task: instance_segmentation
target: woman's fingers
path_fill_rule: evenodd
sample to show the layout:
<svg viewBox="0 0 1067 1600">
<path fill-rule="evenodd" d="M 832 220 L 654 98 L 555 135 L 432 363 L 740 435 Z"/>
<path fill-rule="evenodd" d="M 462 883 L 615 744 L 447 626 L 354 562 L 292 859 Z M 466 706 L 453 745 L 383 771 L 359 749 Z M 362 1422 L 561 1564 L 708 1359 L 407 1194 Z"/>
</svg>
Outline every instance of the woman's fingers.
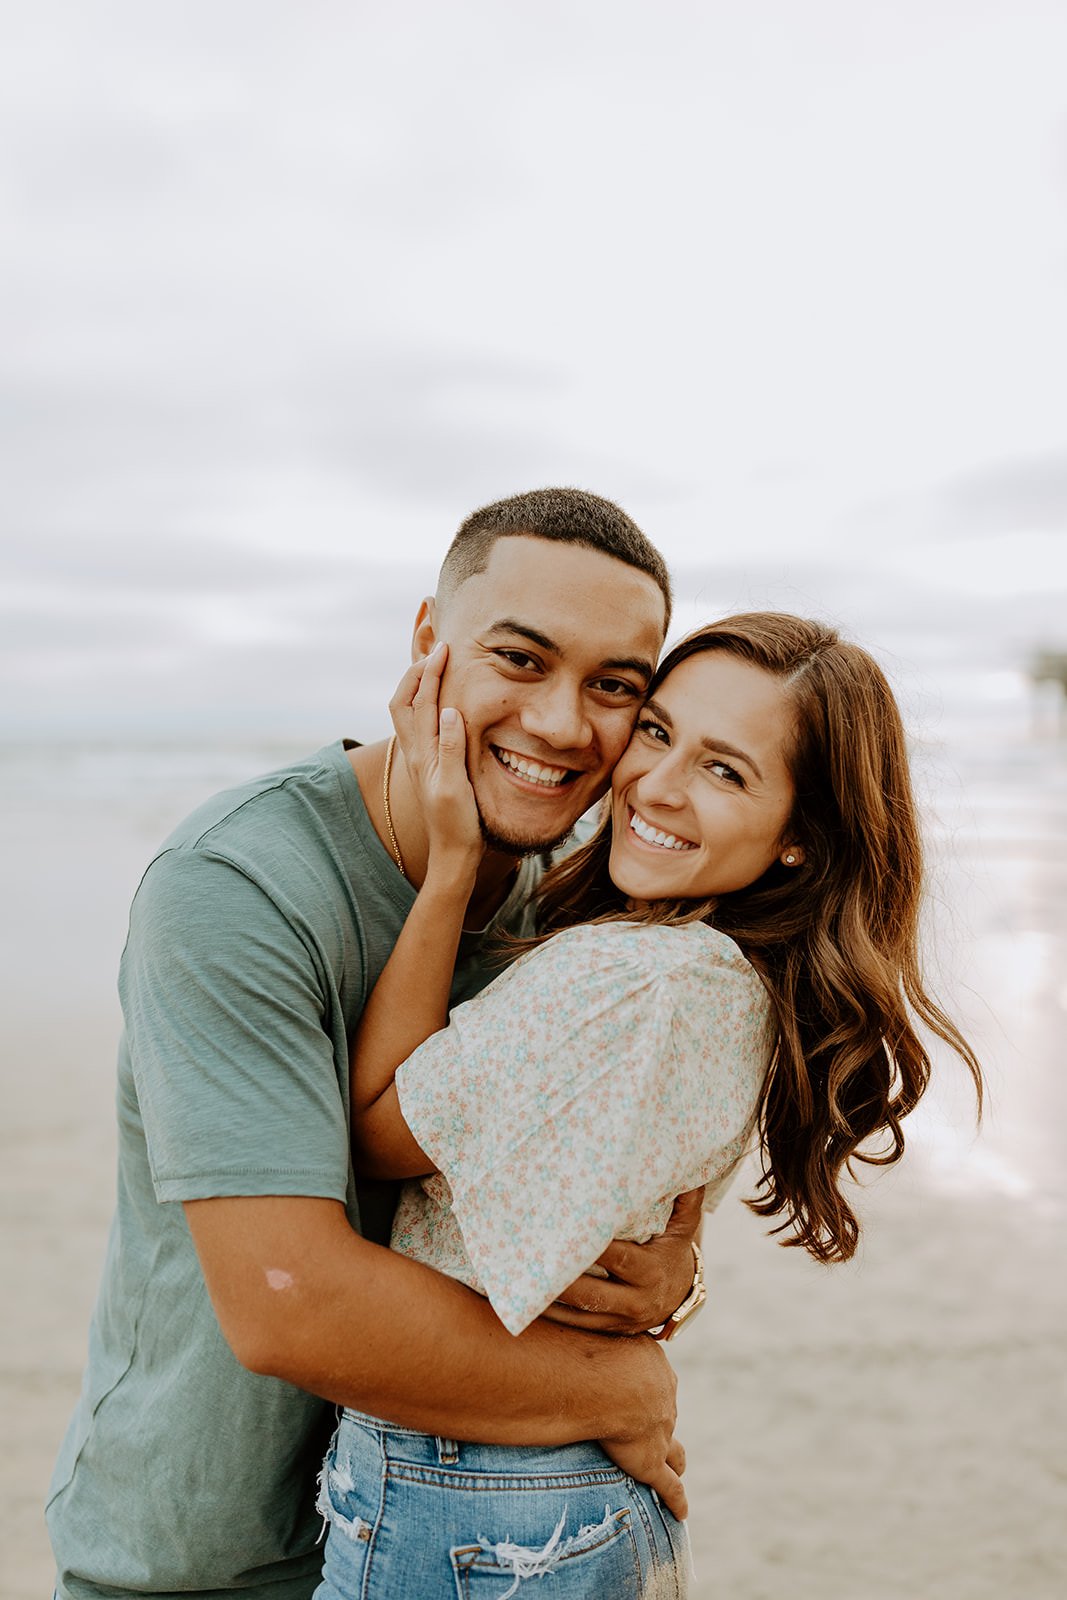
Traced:
<svg viewBox="0 0 1067 1600">
<path fill-rule="evenodd" d="M 439 641 L 425 661 L 412 702 L 415 741 L 427 748 L 437 738 L 440 683 L 447 658 L 447 648 L 443 641 Z"/>
<path fill-rule="evenodd" d="M 438 793 L 447 813 L 447 833 L 451 840 L 480 857 L 483 847 L 479 814 L 467 768 L 467 744 L 465 724 L 461 715 L 454 707 L 442 707 L 439 719 L 437 780 Z"/>
<path fill-rule="evenodd" d="M 428 831 L 431 861 L 444 861 L 450 868 L 457 859 L 465 866 L 479 857 L 483 848 L 478 810 L 466 768 L 466 729 L 459 711 L 439 704 L 441 685 L 448 657 L 447 645 L 440 640 L 431 653 L 408 667 L 389 705 L 409 780 L 419 802 Z"/>
<path fill-rule="evenodd" d="M 413 728 L 413 702 L 426 667 L 426 658 L 421 658 L 407 668 L 389 702 L 389 711 L 393 725 L 402 749 L 406 755 L 410 747 Z"/>
<path fill-rule="evenodd" d="M 466 767 L 466 739 L 465 726 L 461 715 L 455 708 L 445 707 L 439 711 L 437 736 L 439 781 L 443 790 L 447 792 L 465 792 L 469 785 Z"/>
<path fill-rule="evenodd" d="M 439 713 L 439 743 L 444 756 L 450 763 L 454 763 L 457 757 L 462 758 L 465 753 L 465 727 L 460 713 L 453 707 L 443 707 Z"/>
<path fill-rule="evenodd" d="M 389 704 L 390 715 L 402 750 L 408 762 L 432 753 L 432 744 L 436 739 L 438 723 L 438 700 L 441 679 L 447 660 L 447 646 L 440 640 L 430 654 L 412 663 L 403 675 Z"/>
<path fill-rule="evenodd" d="M 397 714 L 409 710 L 426 664 L 426 658 L 420 658 L 407 668 L 389 701 L 389 709 L 395 720 Z"/>
</svg>

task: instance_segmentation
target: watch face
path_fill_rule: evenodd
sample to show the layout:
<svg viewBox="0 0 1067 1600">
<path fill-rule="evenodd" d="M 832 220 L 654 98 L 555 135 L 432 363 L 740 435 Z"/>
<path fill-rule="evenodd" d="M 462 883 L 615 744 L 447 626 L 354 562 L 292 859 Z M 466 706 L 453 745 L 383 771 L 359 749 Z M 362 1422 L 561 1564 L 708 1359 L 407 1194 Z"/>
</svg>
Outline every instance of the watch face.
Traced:
<svg viewBox="0 0 1067 1600">
<path fill-rule="evenodd" d="M 650 1330 L 653 1337 L 665 1342 L 673 1338 L 679 1331 L 685 1322 L 702 1307 L 707 1298 L 702 1255 L 695 1241 L 692 1242 L 695 1270 L 693 1284 L 687 1297 L 659 1330 Z"/>
<path fill-rule="evenodd" d="M 672 1316 L 670 1322 L 673 1326 L 666 1337 L 671 1338 L 681 1329 L 683 1325 L 697 1313 L 705 1303 L 707 1298 L 707 1293 L 703 1282 L 698 1282 L 694 1287 L 689 1298 Z"/>
</svg>

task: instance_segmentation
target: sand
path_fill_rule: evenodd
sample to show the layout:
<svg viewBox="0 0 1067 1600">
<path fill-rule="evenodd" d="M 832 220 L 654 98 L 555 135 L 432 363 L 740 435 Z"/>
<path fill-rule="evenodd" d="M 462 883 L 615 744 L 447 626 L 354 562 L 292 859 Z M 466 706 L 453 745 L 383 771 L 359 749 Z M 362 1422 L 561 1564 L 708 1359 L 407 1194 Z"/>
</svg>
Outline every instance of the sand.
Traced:
<svg viewBox="0 0 1067 1600">
<path fill-rule="evenodd" d="M 915 1117 L 913 1145 L 901 1170 L 872 1178 L 863 1196 L 864 1242 L 857 1262 L 825 1270 L 763 1238 L 763 1226 L 737 1203 L 744 1181 L 706 1228 L 711 1303 L 676 1346 L 696 1564 L 695 1600 L 1006 1600 L 1051 1600 L 1066 1594 L 1063 1220 L 1067 1195 L 1059 1146 L 1067 1105 L 1060 1044 L 1065 1025 L 1064 762 L 1054 757 L 1055 799 L 1007 823 L 1004 798 L 954 822 L 939 852 L 941 917 L 934 934 L 955 1004 L 990 1067 L 991 1109 L 983 1135 L 972 1138 L 961 1071 L 942 1061 L 938 1098 Z M 6 1600 L 37 1600 L 51 1593 L 52 1572 L 41 1509 L 53 1458 L 77 1391 L 113 1190 L 112 1069 L 118 1017 L 112 986 L 129 892 L 165 817 L 153 796 L 88 794 L 68 768 L 64 784 L 15 783 L 4 804 L 10 864 L 5 952 L 4 1118 L 0 1132 L 0 1273 L 7 1292 L 0 1328 L 3 1452 L 0 1458 L 0 1592 Z M 209 783 L 189 793 L 173 785 L 164 812 L 177 816 Z"/>
</svg>

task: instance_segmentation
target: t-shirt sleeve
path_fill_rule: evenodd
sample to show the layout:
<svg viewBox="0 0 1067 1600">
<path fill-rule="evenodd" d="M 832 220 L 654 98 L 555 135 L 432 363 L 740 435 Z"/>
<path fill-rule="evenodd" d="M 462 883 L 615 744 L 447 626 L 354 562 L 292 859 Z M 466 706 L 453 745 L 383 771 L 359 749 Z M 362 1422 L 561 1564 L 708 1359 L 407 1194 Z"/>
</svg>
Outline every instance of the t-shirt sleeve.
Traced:
<svg viewBox="0 0 1067 1600">
<path fill-rule="evenodd" d="M 198 850 L 170 851 L 152 863 L 135 897 L 119 980 L 128 1049 L 157 1200 L 170 1201 L 233 1195 L 288 1194 L 345 1199 L 349 1162 L 346 1122 L 333 1045 L 324 1012 L 326 990 L 313 949 L 265 891 L 225 859 Z"/>
<path fill-rule="evenodd" d="M 396 1080 L 403 1114 L 418 1141 L 450 1184 L 452 1208 L 473 1267 L 502 1322 L 515 1334 L 541 1313 L 615 1238 L 641 1231 L 641 1217 L 660 1202 L 735 1165 L 749 1136 L 770 1047 L 768 999 L 751 969 L 739 958 L 722 962 L 706 955 L 665 968 L 645 960 L 644 935 L 667 932 L 614 926 L 563 933 L 531 953 L 469 1005 L 457 1007 L 448 1027 L 429 1040 L 399 1069 Z"/>
</svg>

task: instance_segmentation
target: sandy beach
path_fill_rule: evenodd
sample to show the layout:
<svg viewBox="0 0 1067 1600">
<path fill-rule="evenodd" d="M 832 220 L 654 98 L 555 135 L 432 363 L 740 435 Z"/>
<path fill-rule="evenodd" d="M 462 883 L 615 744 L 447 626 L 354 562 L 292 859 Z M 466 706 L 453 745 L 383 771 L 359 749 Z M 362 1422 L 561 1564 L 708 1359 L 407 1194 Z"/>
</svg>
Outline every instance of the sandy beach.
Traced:
<svg viewBox="0 0 1067 1600">
<path fill-rule="evenodd" d="M 949 1000 L 989 1068 L 990 1104 L 984 1131 L 975 1138 L 963 1070 L 942 1059 L 939 1090 L 916 1116 L 904 1167 L 868 1179 L 862 1203 L 866 1234 L 857 1262 L 825 1270 L 763 1238 L 761 1224 L 740 1205 L 744 1179 L 706 1229 L 711 1306 L 677 1347 L 699 1600 L 1053 1600 L 1067 1591 L 1064 1503 L 1064 1283 L 1060 1243 L 1067 1193 L 1059 1142 L 1067 1105 L 1061 1058 L 1066 1005 L 1067 751 L 1019 734 L 1012 752 L 956 760 L 953 782 L 939 793 L 931 935 Z M 60 772 L 42 749 L 4 754 L 6 894 L 0 1269 L 7 1291 L 0 1331 L 4 1451 L 0 1468 L 0 1591 L 7 1600 L 42 1600 L 53 1579 L 41 1508 L 54 1454 L 76 1395 L 113 1190 L 112 1067 L 119 1020 L 113 985 L 129 897 L 152 846 L 186 807 L 218 785 L 288 753 L 217 751 L 181 761 L 163 751 L 69 753 Z"/>
</svg>

